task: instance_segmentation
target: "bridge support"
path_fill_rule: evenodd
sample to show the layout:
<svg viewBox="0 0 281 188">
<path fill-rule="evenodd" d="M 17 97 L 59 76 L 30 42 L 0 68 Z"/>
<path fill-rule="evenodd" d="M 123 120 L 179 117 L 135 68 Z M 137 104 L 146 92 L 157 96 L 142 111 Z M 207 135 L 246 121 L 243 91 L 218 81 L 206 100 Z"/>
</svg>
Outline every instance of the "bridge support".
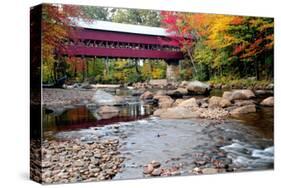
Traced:
<svg viewBox="0 0 281 188">
<path fill-rule="evenodd" d="M 166 79 L 169 81 L 175 81 L 179 80 L 180 76 L 179 67 L 179 60 L 165 60 L 166 64 L 167 62 L 166 75 Z"/>
</svg>

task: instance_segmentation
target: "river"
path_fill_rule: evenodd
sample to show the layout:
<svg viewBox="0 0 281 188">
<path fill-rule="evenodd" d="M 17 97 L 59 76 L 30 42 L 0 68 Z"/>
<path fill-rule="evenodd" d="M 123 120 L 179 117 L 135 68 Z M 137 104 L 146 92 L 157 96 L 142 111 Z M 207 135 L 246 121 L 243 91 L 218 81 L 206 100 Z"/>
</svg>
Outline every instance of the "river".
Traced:
<svg viewBox="0 0 281 188">
<path fill-rule="evenodd" d="M 221 121 L 201 119 L 167 120 L 156 118 L 151 115 L 155 108 L 153 104 L 147 104 L 140 101 L 135 97 L 132 97 L 131 104 L 120 107 L 121 111 L 120 116 L 109 119 L 98 119 L 95 115 L 95 111 L 84 106 L 78 106 L 74 108 L 67 109 L 59 114 L 52 114 L 45 110 L 43 112 L 44 139 L 66 140 L 71 139 L 79 139 L 83 141 L 92 141 L 96 139 L 117 138 L 121 139 L 120 151 L 126 158 L 123 164 L 122 171 L 115 176 L 114 179 L 121 179 L 140 178 L 144 177 L 143 172 L 143 166 L 153 160 L 157 160 L 166 168 L 177 166 L 183 175 L 190 174 L 193 168 L 197 166 L 196 161 L 199 156 L 206 156 L 210 158 L 202 165 L 209 168 L 215 159 L 224 161 L 231 166 L 231 170 L 240 171 L 274 169 L 274 155 L 273 112 L 273 108 L 269 107 L 257 107 L 257 112 Z"/>
</svg>

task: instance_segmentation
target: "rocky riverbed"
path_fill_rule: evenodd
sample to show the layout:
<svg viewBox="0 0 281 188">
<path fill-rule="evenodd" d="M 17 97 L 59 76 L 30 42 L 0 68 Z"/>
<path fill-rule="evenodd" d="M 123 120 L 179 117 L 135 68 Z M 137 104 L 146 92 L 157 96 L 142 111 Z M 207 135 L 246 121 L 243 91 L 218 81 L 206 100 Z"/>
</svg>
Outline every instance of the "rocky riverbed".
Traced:
<svg viewBox="0 0 281 188">
<path fill-rule="evenodd" d="M 130 88 L 123 91 L 118 88 L 110 91 L 91 89 L 43 89 L 44 111 L 44 141 L 42 145 L 42 155 L 43 183 L 55 183 L 85 181 L 95 181 L 111 179 L 123 179 L 140 178 L 154 176 L 167 176 L 197 174 L 209 174 L 250 170 L 273 169 L 273 114 L 274 98 L 270 92 L 254 91 L 245 89 L 224 91 L 220 96 L 208 96 L 210 87 L 203 83 L 193 82 L 195 83 L 182 83 L 177 86 L 168 84 L 166 88 L 154 90 L 148 88 L 134 89 Z M 33 170 L 40 164 L 35 162 Z M 37 178 L 39 173 L 35 172 Z"/>
<path fill-rule="evenodd" d="M 52 140 L 52 141 L 45 140 L 42 144 L 42 162 L 37 161 L 37 164 L 41 166 L 42 170 L 42 183 L 66 183 L 73 182 L 96 181 L 112 179 L 120 170 L 121 165 L 124 159 L 120 154 L 118 150 L 119 146 L 119 140 L 117 139 L 89 142 L 83 142 L 78 139 L 77 140 L 59 141 Z M 33 148 L 34 155 L 37 149 Z M 38 175 L 37 179 L 39 179 L 39 172 Z"/>
</svg>

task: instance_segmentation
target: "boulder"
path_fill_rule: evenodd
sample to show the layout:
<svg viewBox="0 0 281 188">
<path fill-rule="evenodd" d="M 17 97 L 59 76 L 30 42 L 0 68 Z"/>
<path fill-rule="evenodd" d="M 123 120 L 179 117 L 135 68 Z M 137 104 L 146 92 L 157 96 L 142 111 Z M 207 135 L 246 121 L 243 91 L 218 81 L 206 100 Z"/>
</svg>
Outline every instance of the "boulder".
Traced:
<svg viewBox="0 0 281 188">
<path fill-rule="evenodd" d="M 255 92 L 255 95 L 273 95 L 273 90 L 255 90 L 254 94 Z"/>
<path fill-rule="evenodd" d="M 175 89 L 171 90 L 169 90 L 165 93 L 168 95 L 174 97 L 182 97 L 183 96 L 180 92 Z"/>
<path fill-rule="evenodd" d="M 269 97 L 265 99 L 264 99 L 260 104 L 264 106 L 274 106 L 274 97 Z"/>
<path fill-rule="evenodd" d="M 164 109 L 158 109 L 154 111 L 153 115 L 155 116 L 159 116 L 167 110 L 163 108 Z"/>
<path fill-rule="evenodd" d="M 227 99 L 222 98 L 219 104 L 220 106 L 220 107 L 224 108 L 228 107 L 232 105 L 232 103 Z"/>
<path fill-rule="evenodd" d="M 189 99 L 182 101 L 184 102 L 179 103 L 178 107 L 179 106 L 180 107 L 198 107 L 198 106 L 197 102 L 195 98 L 191 98 Z"/>
<path fill-rule="evenodd" d="M 227 99 L 221 97 L 213 96 L 209 99 L 209 108 L 216 108 L 220 107 L 224 108 L 230 106 L 231 106 L 231 102 Z"/>
<path fill-rule="evenodd" d="M 188 92 L 189 92 L 193 94 L 207 94 L 210 90 L 210 86 L 209 84 L 198 81 L 193 81 L 189 82 L 187 86 L 186 85 Z"/>
<path fill-rule="evenodd" d="M 226 99 L 230 101 L 231 101 L 232 92 L 228 91 L 225 91 L 222 96 L 222 98 Z"/>
<path fill-rule="evenodd" d="M 213 96 L 209 99 L 209 103 L 208 107 L 211 108 L 216 108 L 220 107 L 220 102 L 222 98 L 221 97 Z"/>
<path fill-rule="evenodd" d="M 253 100 L 234 100 L 234 105 L 237 106 L 254 105 L 255 103 L 255 101 Z"/>
<path fill-rule="evenodd" d="M 95 92 L 93 98 L 92 96 L 92 100 L 95 104 L 100 105 L 115 105 L 120 104 L 125 100 L 122 97 L 116 96 L 113 95 L 104 91 L 99 89 Z"/>
<path fill-rule="evenodd" d="M 244 114 L 254 112 L 256 112 L 256 106 L 254 105 L 248 105 L 244 106 L 236 108 L 230 112 L 231 115 Z"/>
<path fill-rule="evenodd" d="M 175 90 L 177 91 L 181 94 L 183 95 L 187 95 L 188 93 L 187 89 L 182 87 L 180 87 Z"/>
<path fill-rule="evenodd" d="M 180 87 L 184 87 L 188 86 L 189 82 L 187 81 L 182 81 L 179 85 Z"/>
<path fill-rule="evenodd" d="M 143 93 L 140 97 L 141 100 L 146 100 L 153 99 L 153 93 L 149 91 L 147 91 Z"/>
<path fill-rule="evenodd" d="M 174 102 L 174 101 L 171 97 L 167 96 L 163 96 L 159 98 L 158 101 L 158 106 L 161 108 L 168 108 L 172 106 Z"/>
<path fill-rule="evenodd" d="M 174 107 L 166 109 L 166 110 L 159 114 L 160 118 L 169 119 L 183 119 L 192 118 L 196 118 L 200 116 L 200 114 L 197 110 L 196 112 L 197 109 L 189 108 L 187 108 L 180 106 L 176 107 Z"/>
<path fill-rule="evenodd" d="M 244 90 L 233 90 L 232 92 L 228 91 L 226 91 L 224 92 L 222 97 L 225 99 L 228 99 L 229 101 L 238 100 L 247 100 L 255 97 L 255 95 L 252 90 L 246 89 L 242 89 Z"/>
<path fill-rule="evenodd" d="M 232 99 L 230 100 L 241 100 L 250 99 L 255 97 L 255 95 L 252 90 L 244 89 L 246 90 L 234 90 L 232 93 L 232 97 L 231 95 Z"/>
<path fill-rule="evenodd" d="M 267 86 L 266 85 L 266 89 L 273 90 L 274 89 L 274 85 L 275 84 L 271 83 Z"/>
<path fill-rule="evenodd" d="M 168 90 L 166 93 L 167 95 L 177 97 L 181 97 L 188 94 L 188 92 L 186 88 L 179 87 L 179 88 L 172 90 Z"/>
<path fill-rule="evenodd" d="M 186 100 L 184 99 L 176 99 L 174 103 L 173 102 L 173 106 L 177 106 L 182 102 Z"/>
</svg>

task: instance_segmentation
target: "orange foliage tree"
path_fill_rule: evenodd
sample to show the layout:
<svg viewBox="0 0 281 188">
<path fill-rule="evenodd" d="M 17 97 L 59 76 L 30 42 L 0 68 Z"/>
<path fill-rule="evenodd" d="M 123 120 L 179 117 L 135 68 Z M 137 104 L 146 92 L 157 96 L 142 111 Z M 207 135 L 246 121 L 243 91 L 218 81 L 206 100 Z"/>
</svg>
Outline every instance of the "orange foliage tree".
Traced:
<svg viewBox="0 0 281 188">
<path fill-rule="evenodd" d="M 62 60 L 59 56 L 59 52 L 61 52 L 66 49 L 64 49 L 64 42 L 69 38 L 75 39 L 74 28 L 72 27 L 75 23 L 75 20 L 72 18 L 85 18 L 83 12 L 79 6 L 68 5 L 56 4 L 43 4 L 42 9 L 42 46 L 43 52 L 42 56 L 43 60 L 43 78 L 46 80 L 50 80 L 50 77 L 53 80 L 57 79 L 57 68 L 62 61 Z M 76 63 L 75 61 L 71 61 L 72 63 Z M 80 64 L 80 62 L 77 63 Z"/>
</svg>

